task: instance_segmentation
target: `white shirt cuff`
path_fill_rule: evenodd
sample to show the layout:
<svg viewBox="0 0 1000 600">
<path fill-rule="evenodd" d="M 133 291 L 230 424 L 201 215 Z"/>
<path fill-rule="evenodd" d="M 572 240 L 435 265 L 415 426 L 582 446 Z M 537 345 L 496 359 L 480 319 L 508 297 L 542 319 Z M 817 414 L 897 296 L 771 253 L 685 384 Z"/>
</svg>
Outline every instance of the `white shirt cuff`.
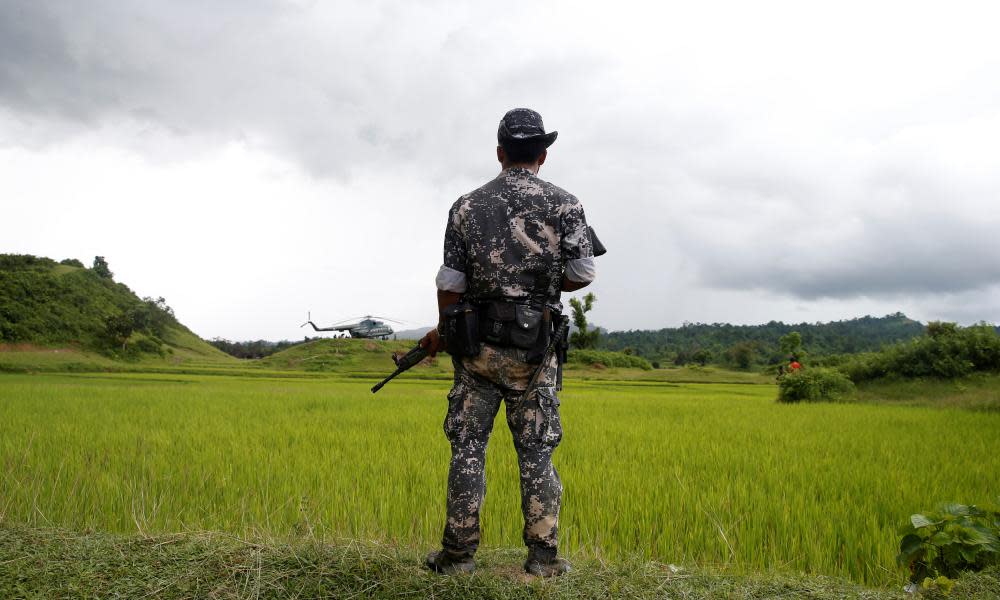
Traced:
<svg viewBox="0 0 1000 600">
<path fill-rule="evenodd" d="M 443 265 L 440 268 L 436 277 L 436 285 L 438 290 L 460 293 L 464 293 L 467 288 L 467 282 L 465 273 Z"/>
<path fill-rule="evenodd" d="M 588 283 L 593 281 L 596 277 L 596 264 L 593 257 L 585 257 L 587 258 L 571 259 L 566 262 L 565 275 L 569 280 L 580 283 Z"/>
</svg>

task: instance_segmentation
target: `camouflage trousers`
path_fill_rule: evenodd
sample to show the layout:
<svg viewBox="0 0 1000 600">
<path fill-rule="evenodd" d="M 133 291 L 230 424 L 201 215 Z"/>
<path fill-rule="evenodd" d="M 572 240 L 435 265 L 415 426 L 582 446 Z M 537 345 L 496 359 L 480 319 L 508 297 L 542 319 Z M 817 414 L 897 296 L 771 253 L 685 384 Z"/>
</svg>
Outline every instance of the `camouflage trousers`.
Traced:
<svg viewBox="0 0 1000 600">
<path fill-rule="evenodd" d="M 442 544 L 445 550 L 458 556 L 470 556 L 476 552 L 480 539 L 480 511 L 486 494 L 485 459 L 487 444 L 502 400 L 506 406 L 506 418 L 518 457 L 522 513 L 524 518 L 523 541 L 534 552 L 555 556 L 559 513 L 563 487 L 550 458 L 562 437 L 562 431 L 555 388 L 557 362 L 554 357 L 542 372 L 531 394 L 518 406 L 519 401 L 536 366 L 524 362 L 526 350 L 485 345 L 477 358 L 453 359 L 455 366 L 454 386 L 448 396 L 449 407 L 443 427 L 452 451 L 448 480 L 447 517 Z"/>
</svg>

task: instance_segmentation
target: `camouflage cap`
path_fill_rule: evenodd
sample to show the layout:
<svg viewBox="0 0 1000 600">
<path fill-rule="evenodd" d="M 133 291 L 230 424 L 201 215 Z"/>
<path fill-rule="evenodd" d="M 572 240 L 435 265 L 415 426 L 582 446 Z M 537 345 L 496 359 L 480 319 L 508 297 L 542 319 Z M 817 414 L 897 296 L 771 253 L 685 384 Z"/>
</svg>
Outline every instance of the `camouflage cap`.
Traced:
<svg viewBox="0 0 1000 600">
<path fill-rule="evenodd" d="M 544 127 L 541 115 L 536 111 L 526 108 L 516 108 L 507 112 L 501 120 L 499 125 L 497 137 L 499 143 L 514 142 L 543 141 L 546 148 L 557 139 L 558 131 L 546 133 Z"/>
</svg>

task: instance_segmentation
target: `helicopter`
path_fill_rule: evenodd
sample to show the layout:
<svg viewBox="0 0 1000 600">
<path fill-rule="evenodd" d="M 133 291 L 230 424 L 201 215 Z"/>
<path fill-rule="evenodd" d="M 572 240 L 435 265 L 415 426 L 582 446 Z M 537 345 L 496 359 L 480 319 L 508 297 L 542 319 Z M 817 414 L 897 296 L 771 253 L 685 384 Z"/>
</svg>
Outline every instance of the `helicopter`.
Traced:
<svg viewBox="0 0 1000 600">
<path fill-rule="evenodd" d="M 311 313 L 308 313 L 308 320 L 300 326 L 311 325 L 315 331 L 346 331 L 353 338 L 381 339 L 386 340 L 395 332 L 385 321 L 397 323 L 401 322 L 384 317 L 379 317 L 368 315 L 345 320 L 331 326 L 322 328 L 316 326 L 311 320 Z M 345 321 L 358 321 L 351 323 L 345 323 Z"/>
</svg>

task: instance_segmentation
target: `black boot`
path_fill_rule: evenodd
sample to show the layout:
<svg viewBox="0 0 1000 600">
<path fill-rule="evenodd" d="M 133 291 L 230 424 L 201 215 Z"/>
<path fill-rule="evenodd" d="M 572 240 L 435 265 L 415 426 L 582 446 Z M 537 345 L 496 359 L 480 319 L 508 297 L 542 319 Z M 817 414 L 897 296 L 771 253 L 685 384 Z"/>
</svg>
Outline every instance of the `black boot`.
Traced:
<svg viewBox="0 0 1000 600">
<path fill-rule="evenodd" d="M 445 550 L 441 550 L 429 553 L 425 560 L 425 567 L 432 571 L 440 574 L 449 575 L 464 573 L 471 573 L 475 568 L 475 562 L 471 556 L 462 556 L 452 554 Z"/>
<path fill-rule="evenodd" d="M 548 578 L 561 575 L 571 571 L 571 565 L 567 560 L 556 557 L 556 549 L 547 549 L 529 548 L 528 557 L 524 565 L 524 569 L 528 574 L 540 577 Z"/>
</svg>

